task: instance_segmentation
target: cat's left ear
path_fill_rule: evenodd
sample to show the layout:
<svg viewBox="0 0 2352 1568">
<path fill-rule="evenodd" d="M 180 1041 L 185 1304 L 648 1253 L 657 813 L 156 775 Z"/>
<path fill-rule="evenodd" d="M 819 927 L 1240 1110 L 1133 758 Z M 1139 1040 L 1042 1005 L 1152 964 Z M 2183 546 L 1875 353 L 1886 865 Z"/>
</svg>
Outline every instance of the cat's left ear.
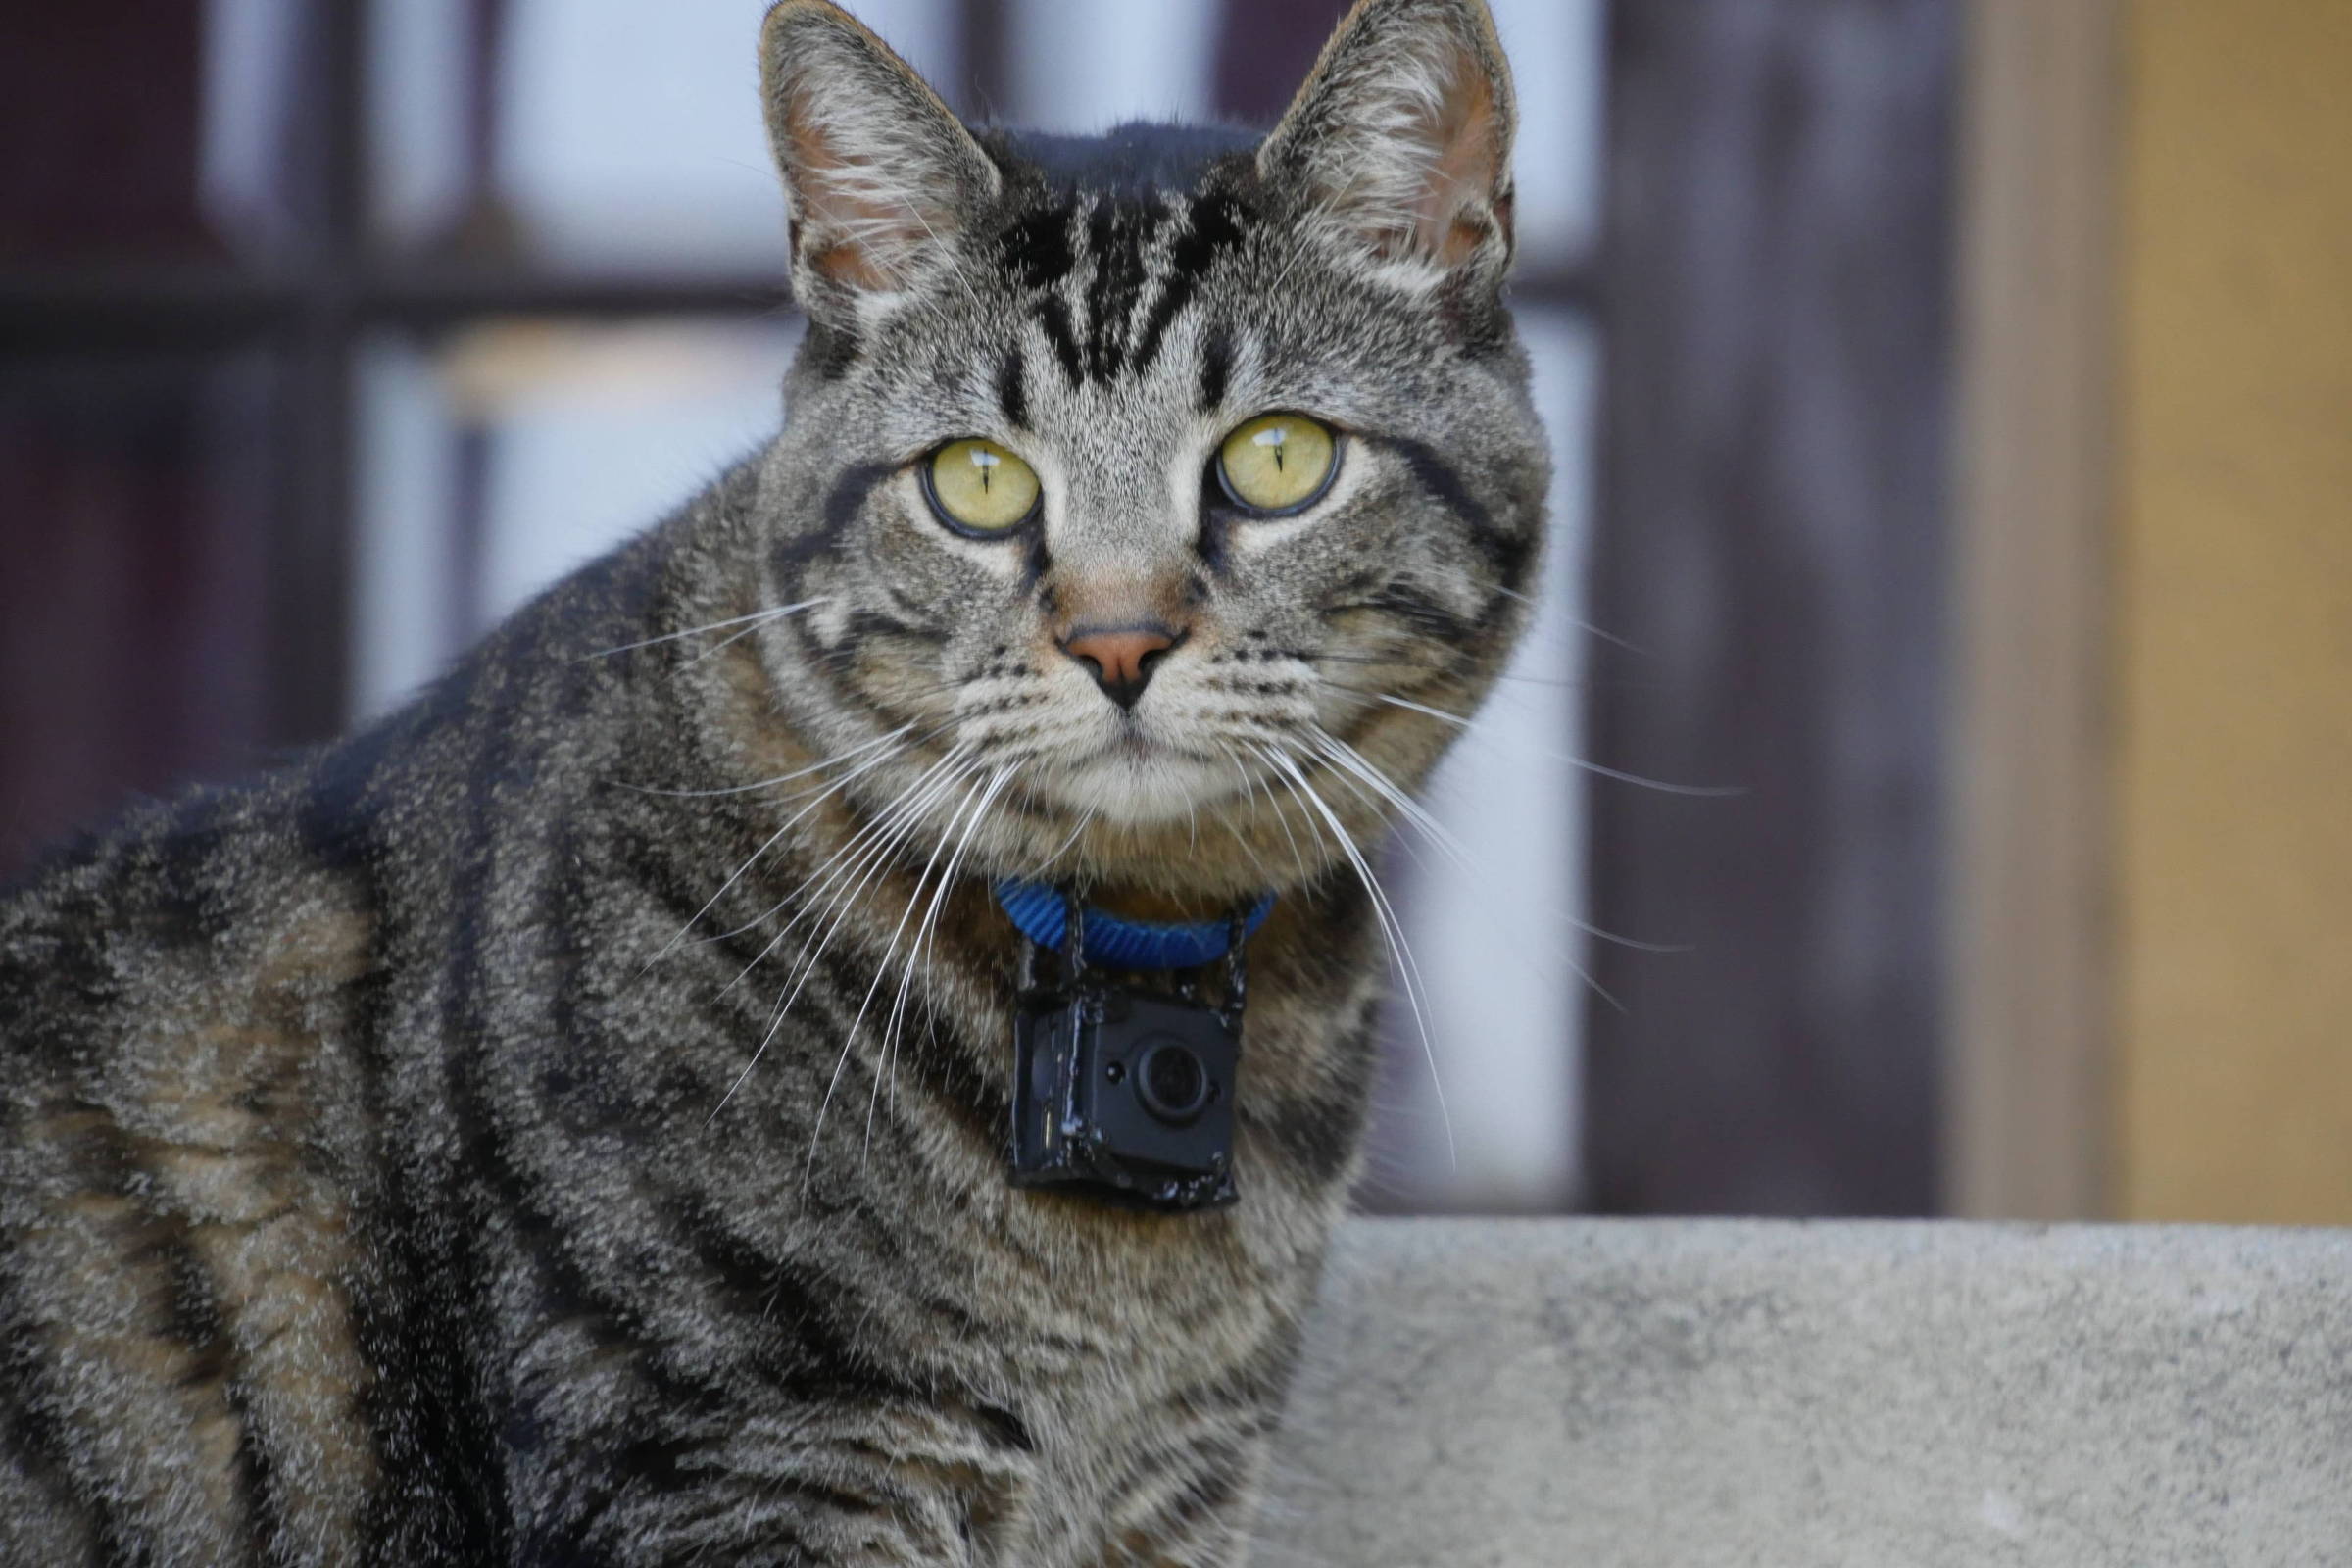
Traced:
<svg viewBox="0 0 2352 1568">
<path fill-rule="evenodd" d="M 1299 188 L 1346 243 L 1360 249 L 1384 273 L 1408 284 L 1435 282 L 1467 269 L 1499 282 L 1513 249 L 1510 149 L 1516 118 L 1508 70 L 1485 0 L 1359 0 L 1339 25 L 1302 88 L 1257 154 L 1258 170 L 1268 181 Z"/>
<path fill-rule="evenodd" d="M 949 267 L 971 215 L 1000 192 L 1002 174 L 951 110 L 880 38 L 829 0 L 783 0 L 766 14 L 760 44 L 762 97 L 772 147 L 787 189 L 796 299 L 816 317 L 907 291 L 935 267 Z"/>
</svg>

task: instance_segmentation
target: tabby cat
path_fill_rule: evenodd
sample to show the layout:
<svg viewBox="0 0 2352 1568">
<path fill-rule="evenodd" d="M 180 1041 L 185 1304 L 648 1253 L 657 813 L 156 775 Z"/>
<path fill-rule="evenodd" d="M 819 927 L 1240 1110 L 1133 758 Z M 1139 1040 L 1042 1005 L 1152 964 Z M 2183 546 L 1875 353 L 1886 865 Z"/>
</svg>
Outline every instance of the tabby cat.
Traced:
<svg viewBox="0 0 2352 1568">
<path fill-rule="evenodd" d="M 826 0 L 784 0 L 764 21 L 760 87 L 790 204 L 792 280 L 809 331 L 787 379 L 786 427 L 667 520 L 543 594 L 401 711 L 266 778 L 150 806 L 52 859 L 0 905 L 1 1560 L 14 1564 L 1236 1564 L 1245 1554 L 1252 1496 L 1321 1257 L 1358 1158 L 1389 917 L 1365 861 L 1509 652 L 1537 558 L 1547 465 L 1502 291 L 1511 241 L 1511 87 L 1482 0 L 1360 0 L 1270 136 L 1133 123 L 1088 139 L 967 129 L 874 35 Z M 1275 893 L 1273 915 L 1251 941 L 1232 1207 L 1167 1214 L 1006 1180 L 1013 1012 L 1030 950 L 993 891 L 1004 877 L 1044 883 L 1134 920 L 1206 920 Z"/>
</svg>

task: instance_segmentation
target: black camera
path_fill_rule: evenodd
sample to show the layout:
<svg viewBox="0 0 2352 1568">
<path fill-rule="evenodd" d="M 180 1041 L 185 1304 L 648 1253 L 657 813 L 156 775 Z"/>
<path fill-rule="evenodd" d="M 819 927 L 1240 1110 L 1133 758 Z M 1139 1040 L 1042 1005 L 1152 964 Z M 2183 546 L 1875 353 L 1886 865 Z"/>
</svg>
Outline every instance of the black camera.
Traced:
<svg viewBox="0 0 2352 1568">
<path fill-rule="evenodd" d="M 1237 1200 L 1232 1168 L 1234 1106 L 1240 1052 L 1239 1020 L 1181 998 L 1152 995 L 1096 982 L 1026 1004 L 1016 1019 L 1016 1071 L 1011 1182 L 1022 1187 L 1079 1187 L 1143 1207 L 1182 1210 L 1228 1205 Z"/>
</svg>

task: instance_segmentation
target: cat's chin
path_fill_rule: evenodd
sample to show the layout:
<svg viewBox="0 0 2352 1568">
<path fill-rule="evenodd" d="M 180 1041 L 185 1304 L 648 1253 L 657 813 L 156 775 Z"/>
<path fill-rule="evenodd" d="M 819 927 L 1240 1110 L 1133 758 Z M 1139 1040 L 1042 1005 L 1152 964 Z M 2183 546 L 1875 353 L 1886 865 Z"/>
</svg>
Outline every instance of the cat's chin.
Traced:
<svg viewBox="0 0 2352 1568">
<path fill-rule="evenodd" d="M 1035 792 L 1068 810 L 1115 824 L 1141 827 L 1187 821 L 1208 807 L 1240 795 L 1247 785 L 1233 761 L 1199 757 L 1161 746 L 1121 745 L 1058 769 L 1039 780 Z"/>
</svg>

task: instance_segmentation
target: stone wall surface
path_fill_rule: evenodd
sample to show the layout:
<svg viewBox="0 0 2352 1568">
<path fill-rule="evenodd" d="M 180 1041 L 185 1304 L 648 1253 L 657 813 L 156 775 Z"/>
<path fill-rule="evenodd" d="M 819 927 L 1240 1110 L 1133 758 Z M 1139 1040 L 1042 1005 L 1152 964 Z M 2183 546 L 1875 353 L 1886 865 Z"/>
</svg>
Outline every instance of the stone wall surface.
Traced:
<svg viewBox="0 0 2352 1568">
<path fill-rule="evenodd" d="M 2352 1565 L 2352 1232 L 2184 1227 L 2023 1227 L 1936 1222 L 1353 1221 L 1338 1238 L 1272 1477 L 1253 1568 L 2165 1568 L 2169 1565 Z"/>
</svg>

